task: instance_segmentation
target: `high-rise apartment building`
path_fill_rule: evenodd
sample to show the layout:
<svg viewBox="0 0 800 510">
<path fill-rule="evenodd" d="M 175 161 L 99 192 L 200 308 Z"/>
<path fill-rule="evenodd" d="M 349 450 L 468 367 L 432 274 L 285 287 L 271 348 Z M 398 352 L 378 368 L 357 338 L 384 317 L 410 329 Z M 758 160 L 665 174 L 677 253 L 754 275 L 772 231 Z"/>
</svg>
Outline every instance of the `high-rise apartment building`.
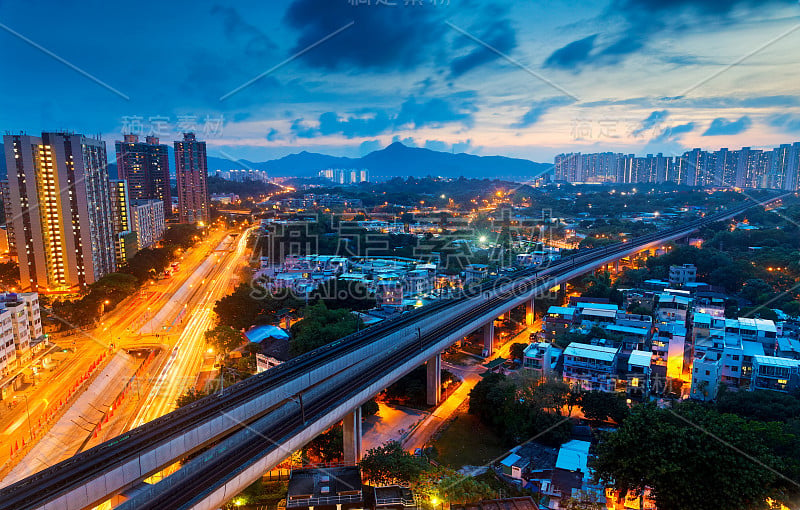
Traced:
<svg viewBox="0 0 800 510">
<path fill-rule="evenodd" d="M 120 265 L 128 261 L 139 250 L 137 235 L 133 228 L 130 198 L 128 184 L 124 178 L 110 181 L 110 194 L 112 210 L 112 220 L 115 236 L 115 248 L 117 261 Z"/>
<path fill-rule="evenodd" d="M 179 223 L 207 222 L 209 217 L 209 202 L 207 184 L 207 169 L 206 146 L 205 142 L 198 141 L 193 133 L 184 133 L 183 141 L 174 141 L 179 211 Z"/>
<path fill-rule="evenodd" d="M 800 190 L 800 142 L 782 145 L 772 150 L 755 150 L 745 146 L 739 150 L 731 150 L 724 148 L 711 152 L 696 148 L 674 157 L 660 154 L 638 157 L 632 154 L 610 153 L 583 154 L 579 153 L 559 154 L 554 157 L 554 180 L 574 183 L 583 182 L 602 182 L 626 184 L 633 183 L 671 183 L 696 187 L 710 187 L 767 188 L 794 191 Z"/>
<path fill-rule="evenodd" d="M 148 248 L 161 239 L 165 230 L 165 218 L 163 202 L 156 200 L 136 200 L 131 202 L 131 215 L 133 227 L 137 235 L 138 243 L 138 249 Z"/>
<path fill-rule="evenodd" d="M 118 141 L 115 143 L 119 178 L 127 180 L 130 200 L 147 200 L 154 199 L 164 201 L 164 209 L 168 216 L 171 212 L 171 200 L 168 146 L 159 142 L 159 137 L 147 136 L 144 143 L 139 141 L 138 135 L 126 134 L 122 142 Z"/>
<path fill-rule="evenodd" d="M 5 154 L 8 171 L 8 190 L 10 209 L 6 211 L 7 224 L 12 230 L 19 262 L 21 286 L 24 291 L 81 290 L 116 268 L 116 263 L 105 142 L 82 135 L 63 133 L 43 133 L 41 138 L 22 134 L 4 136 Z"/>
</svg>

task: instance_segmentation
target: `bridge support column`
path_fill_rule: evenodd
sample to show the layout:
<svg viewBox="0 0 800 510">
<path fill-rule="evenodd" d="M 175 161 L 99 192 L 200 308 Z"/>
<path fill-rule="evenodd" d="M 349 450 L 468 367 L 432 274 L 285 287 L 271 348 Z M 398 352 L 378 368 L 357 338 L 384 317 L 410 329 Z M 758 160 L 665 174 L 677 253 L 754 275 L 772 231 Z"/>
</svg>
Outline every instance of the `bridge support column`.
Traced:
<svg viewBox="0 0 800 510">
<path fill-rule="evenodd" d="M 345 416 L 343 423 L 343 450 L 344 462 L 347 464 L 356 464 L 361 460 L 362 448 L 362 438 L 361 407 L 359 406 L 351 413 Z"/>
<path fill-rule="evenodd" d="M 534 308 L 534 297 L 531 297 L 529 301 L 526 301 L 525 306 L 525 322 L 527 326 L 533 325 L 535 321 Z"/>
<path fill-rule="evenodd" d="M 427 404 L 433 406 L 437 405 L 441 399 L 441 354 L 437 354 L 426 362 L 427 374 Z"/>
<path fill-rule="evenodd" d="M 494 338 L 495 335 L 494 330 L 494 320 L 483 326 L 484 340 L 484 351 L 488 352 L 488 356 L 491 356 L 494 352 L 495 341 Z"/>
</svg>

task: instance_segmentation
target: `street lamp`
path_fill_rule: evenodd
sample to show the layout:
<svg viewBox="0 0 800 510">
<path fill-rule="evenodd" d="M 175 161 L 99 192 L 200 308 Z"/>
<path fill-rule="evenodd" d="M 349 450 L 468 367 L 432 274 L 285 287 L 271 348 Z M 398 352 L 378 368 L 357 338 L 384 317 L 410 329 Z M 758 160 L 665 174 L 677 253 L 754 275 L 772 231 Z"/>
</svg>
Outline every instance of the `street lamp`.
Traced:
<svg viewBox="0 0 800 510">
<path fill-rule="evenodd" d="M 28 398 L 26 394 L 24 394 L 21 396 L 25 399 L 26 409 L 27 420 L 29 428 L 29 432 L 31 440 L 31 443 L 33 440 L 32 429 L 30 417 L 29 407 L 28 402 Z M 13 398 L 17 398 L 20 396 L 16 396 Z"/>
</svg>

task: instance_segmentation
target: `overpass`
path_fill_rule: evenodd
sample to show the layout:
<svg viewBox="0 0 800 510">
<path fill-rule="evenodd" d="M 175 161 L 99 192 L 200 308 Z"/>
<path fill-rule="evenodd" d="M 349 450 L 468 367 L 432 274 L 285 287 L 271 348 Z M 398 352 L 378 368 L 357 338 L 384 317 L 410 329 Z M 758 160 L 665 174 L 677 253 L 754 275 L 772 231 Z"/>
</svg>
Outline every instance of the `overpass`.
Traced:
<svg viewBox="0 0 800 510">
<path fill-rule="evenodd" d="M 611 246 L 581 252 L 547 268 L 521 270 L 512 277 L 496 279 L 468 290 L 463 296 L 433 303 L 329 344 L 144 425 L 0 490 L 0 509 L 40 508 L 65 510 L 86 508 L 119 494 L 128 498 L 120 507 L 140 509 L 194 508 L 216 509 L 286 457 L 333 424 L 345 420 L 345 457 L 354 462 L 360 455 L 360 405 L 417 366 L 427 362 L 430 388 L 438 388 L 440 353 L 461 337 L 483 327 L 487 348 L 493 349 L 493 320 L 516 306 L 527 306 L 526 320 L 532 321 L 533 299 L 555 286 L 625 256 L 685 237 L 708 223 L 727 219 L 763 202 L 736 207 L 721 213 Z M 208 445 L 214 446 L 159 482 L 150 486 L 141 481 Z M 439 399 L 435 391 L 428 391 L 434 404 Z"/>
</svg>

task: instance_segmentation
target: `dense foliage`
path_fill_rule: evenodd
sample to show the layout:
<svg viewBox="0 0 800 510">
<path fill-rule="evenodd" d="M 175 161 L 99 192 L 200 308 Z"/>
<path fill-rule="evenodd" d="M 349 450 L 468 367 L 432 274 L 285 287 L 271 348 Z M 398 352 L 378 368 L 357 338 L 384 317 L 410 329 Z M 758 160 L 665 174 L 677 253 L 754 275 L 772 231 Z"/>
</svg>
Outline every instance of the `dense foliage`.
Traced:
<svg viewBox="0 0 800 510">
<path fill-rule="evenodd" d="M 636 492 L 649 487 L 659 510 L 680 510 L 753 509 L 766 508 L 766 498 L 771 497 L 787 503 L 799 493 L 796 481 L 800 472 L 800 440 L 797 435 L 788 432 L 781 423 L 749 421 L 731 414 L 722 414 L 712 409 L 692 403 L 682 403 L 671 409 L 660 409 L 653 405 L 636 405 L 617 431 L 605 433 L 597 449 L 597 459 L 592 463 L 598 478 L 624 494 L 629 490 Z"/>
</svg>

